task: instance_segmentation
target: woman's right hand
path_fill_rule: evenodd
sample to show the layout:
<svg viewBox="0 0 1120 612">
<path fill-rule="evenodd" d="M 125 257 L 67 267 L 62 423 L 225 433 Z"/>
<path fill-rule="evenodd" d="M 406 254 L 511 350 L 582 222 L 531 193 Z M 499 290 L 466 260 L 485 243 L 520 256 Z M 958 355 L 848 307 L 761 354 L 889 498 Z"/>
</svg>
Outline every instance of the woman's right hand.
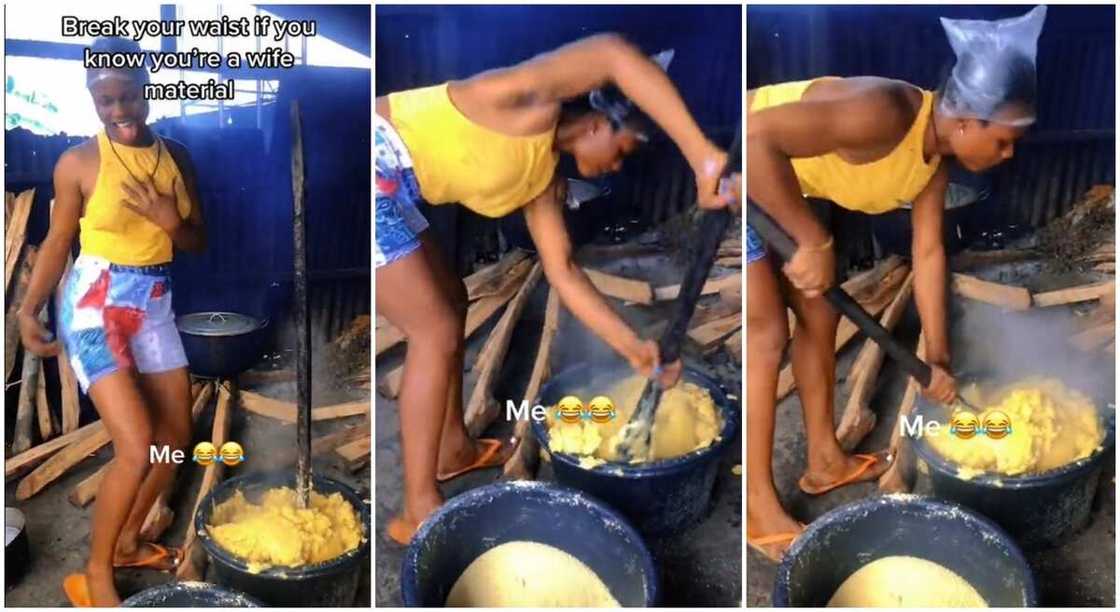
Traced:
<svg viewBox="0 0 1120 612">
<path fill-rule="evenodd" d="M 25 348 L 37 356 L 43 358 L 56 356 L 59 352 L 59 344 L 57 340 L 47 340 L 54 336 L 46 328 L 37 317 L 21 311 L 17 314 L 21 339 Z"/>
<path fill-rule="evenodd" d="M 799 247 L 792 258 L 783 266 L 783 270 L 795 288 L 801 291 L 809 298 L 818 297 L 833 285 L 835 270 L 835 257 L 831 244 L 823 247 Z"/>
</svg>

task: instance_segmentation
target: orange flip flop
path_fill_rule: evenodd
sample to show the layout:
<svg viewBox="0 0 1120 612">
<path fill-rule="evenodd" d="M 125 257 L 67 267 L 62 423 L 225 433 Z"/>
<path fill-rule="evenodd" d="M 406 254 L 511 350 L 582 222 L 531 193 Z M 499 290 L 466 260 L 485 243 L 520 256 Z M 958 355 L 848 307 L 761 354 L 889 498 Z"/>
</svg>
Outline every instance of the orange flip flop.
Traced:
<svg viewBox="0 0 1120 612">
<path fill-rule="evenodd" d="M 884 451 L 877 454 L 856 454 L 853 456 L 862 460 L 857 469 L 850 474 L 830 484 L 815 488 L 808 485 L 803 475 L 799 482 L 799 488 L 808 495 L 820 495 L 846 485 L 855 483 L 857 481 L 875 465 L 881 460 L 885 461 L 887 456 Z"/>
<path fill-rule="evenodd" d="M 149 542 L 145 544 L 155 549 L 153 554 L 139 560 L 127 563 L 114 563 L 114 568 L 132 568 L 151 569 L 159 571 L 170 571 L 176 568 L 181 561 L 182 551 L 178 549 L 165 547 L 157 543 Z M 168 558 L 172 558 L 174 562 L 170 568 L 160 567 L 160 562 Z"/>
<path fill-rule="evenodd" d="M 486 438 L 481 438 L 477 441 L 487 446 L 472 464 L 448 474 L 437 474 L 437 482 L 442 483 L 474 470 L 496 467 L 503 465 L 507 458 L 508 453 L 502 453 L 503 445 L 501 440 Z"/>
<path fill-rule="evenodd" d="M 418 528 L 418 524 L 412 524 L 398 516 L 391 519 L 386 529 L 386 534 L 395 542 L 403 546 L 407 546 Z"/>
<path fill-rule="evenodd" d="M 747 542 L 748 546 L 772 562 L 777 563 L 781 562 L 781 557 L 793 542 L 800 536 L 806 526 L 801 523 L 802 531 L 798 532 L 785 532 L 752 538 L 748 533 L 747 538 Z M 776 558 L 770 555 L 763 547 L 786 542 L 786 546 L 782 550 L 781 554 Z"/>
<path fill-rule="evenodd" d="M 66 576 L 63 582 L 63 589 L 68 599 L 73 607 L 93 607 L 92 600 L 89 590 L 88 580 L 85 574 L 81 573 L 74 573 Z"/>
</svg>

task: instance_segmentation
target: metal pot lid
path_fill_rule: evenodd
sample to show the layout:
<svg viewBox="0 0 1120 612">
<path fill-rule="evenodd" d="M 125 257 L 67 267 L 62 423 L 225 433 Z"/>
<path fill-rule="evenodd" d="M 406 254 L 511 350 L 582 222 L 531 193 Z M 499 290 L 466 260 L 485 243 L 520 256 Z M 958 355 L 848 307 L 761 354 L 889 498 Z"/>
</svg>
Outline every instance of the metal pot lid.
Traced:
<svg viewBox="0 0 1120 612">
<path fill-rule="evenodd" d="M 199 312 L 180 316 L 177 320 L 177 326 L 181 332 L 191 334 L 203 336 L 232 336 L 251 332 L 261 327 L 263 322 L 257 318 L 238 313 L 226 312 Z"/>
</svg>

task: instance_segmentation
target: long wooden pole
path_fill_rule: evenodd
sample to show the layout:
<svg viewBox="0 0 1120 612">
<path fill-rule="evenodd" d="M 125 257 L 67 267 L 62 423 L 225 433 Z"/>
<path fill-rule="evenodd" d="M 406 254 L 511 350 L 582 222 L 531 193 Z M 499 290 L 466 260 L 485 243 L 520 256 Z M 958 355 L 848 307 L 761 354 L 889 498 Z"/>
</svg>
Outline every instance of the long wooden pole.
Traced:
<svg viewBox="0 0 1120 612">
<path fill-rule="evenodd" d="M 297 419 L 297 472 L 296 487 L 302 507 L 308 507 L 311 486 L 311 379 L 310 330 L 307 295 L 306 212 L 304 206 L 304 166 L 300 116 L 298 101 L 292 101 L 290 115 L 292 130 L 292 179 L 294 214 L 293 226 L 294 234 L 294 290 L 295 294 L 297 397 L 298 408 Z"/>
</svg>

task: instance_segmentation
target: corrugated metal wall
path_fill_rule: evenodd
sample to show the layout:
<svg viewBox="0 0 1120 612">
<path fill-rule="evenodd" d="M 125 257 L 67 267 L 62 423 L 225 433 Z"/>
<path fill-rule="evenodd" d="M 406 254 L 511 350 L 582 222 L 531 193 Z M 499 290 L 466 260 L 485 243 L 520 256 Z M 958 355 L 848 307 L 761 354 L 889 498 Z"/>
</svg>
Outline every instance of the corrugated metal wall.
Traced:
<svg viewBox="0 0 1120 612">
<path fill-rule="evenodd" d="M 370 175 L 370 95 L 368 70 L 302 68 L 293 70 L 281 83 L 278 104 L 268 109 L 273 138 L 267 149 L 263 130 L 241 128 L 185 127 L 168 120 L 156 126 L 157 131 L 186 145 L 196 166 L 209 241 L 208 249 L 200 255 L 178 253 L 174 262 L 175 308 L 180 313 L 202 310 L 235 310 L 273 319 L 283 331 L 290 312 L 293 268 L 289 101 L 299 98 L 302 109 L 307 201 L 311 313 L 315 332 L 329 339 L 358 314 L 370 313 L 371 180 Z M 52 170 L 61 152 L 81 139 L 37 136 L 23 130 L 6 131 L 6 190 L 17 191 L 34 186 L 40 190 L 28 238 L 35 244 L 45 236 Z"/>
<path fill-rule="evenodd" d="M 376 6 L 376 91 L 378 95 L 470 76 L 490 68 L 509 66 L 572 41 L 598 32 L 617 31 L 649 53 L 673 47 L 677 53 L 668 72 L 705 132 L 717 143 L 728 145 L 741 118 L 741 8 L 736 6 L 593 6 Z M 592 210 L 596 223 L 610 225 L 634 219 L 641 225 L 662 221 L 690 205 L 694 198 L 694 185 L 690 170 L 670 141 L 655 142 L 625 163 L 623 171 L 608 180 L 613 195 L 603 205 L 611 207 L 608 216 Z M 469 265 L 479 247 L 470 241 L 457 238 L 491 233 L 498 224 L 482 219 L 460 207 L 438 207 L 424 210 L 434 228 L 460 265 Z"/>
<path fill-rule="evenodd" d="M 990 227 L 1018 224 L 1040 225 L 1067 210 L 1077 197 L 1095 183 L 1114 183 L 1115 51 L 1114 6 L 1050 6 L 1038 49 L 1038 75 L 1040 87 L 1040 120 L 1017 147 L 1014 159 L 992 171 L 994 202 L 983 210 L 971 211 L 975 221 Z M 750 6 L 747 10 L 747 88 L 826 75 L 874 75 L 902 79 L 928 89 L 937 89 L 952 65 L 953 55 L 937 17 L 991 19 L 1024 14 L 1030 7 L 1018 6 Z"/>
</svg>

